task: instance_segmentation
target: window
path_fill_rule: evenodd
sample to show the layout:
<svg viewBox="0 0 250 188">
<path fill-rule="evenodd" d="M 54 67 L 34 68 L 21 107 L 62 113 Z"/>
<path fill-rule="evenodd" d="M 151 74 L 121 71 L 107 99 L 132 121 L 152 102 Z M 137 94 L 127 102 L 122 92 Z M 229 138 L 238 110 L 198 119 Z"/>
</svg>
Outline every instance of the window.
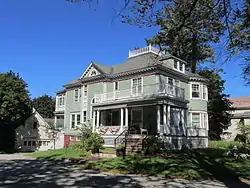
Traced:
<svg viewBox="0 0 250 188">
<path fill-rule="evenodd" d="M 83 111 L 83 122 L 86 122 L 87 120 L 87 111 Z"/>
<path fill-rule="evenodd" d="M 174 86 L 173 81 L 173 79 L 172 78 L 168 78 L 168 90 L 169 94 L 173 94 L 172 95 L 174 94 L 174 89 L 173 84 Z"/>
<path fill-rule="evenodd" d="M 97 75 L 96 71 L 94 70 L 93 70 L 90 75 L 93 76 Z"/>
<path fill-rule="evenodd" d="M 27 141 L 24 141 L 24 144 L 22 145 L 27 146 Z"/>
<path fill-rule="evenodd" d="M 42 141 L 39 141 L 38 144 L 40 147 L 42 145 Z"/>
<path fill-rule="evenodd" d="M 70 141 L 75 141 L 75 136 L 70 136 Z"/>
<path fill-rule="evenodd" d="M 63 106 L 64 104 L 64 96 L 62 95 L 57 97 L 59 98 L 57 99 L 58 101 L 58 106 Z"/>
<path fill-rule="evenodd" d="M 132 94 L 138 94 L 142 93 L 142 78 L 136 78 L 132 80 Z"/>
<path fill-rule="evenodd" d="M 192 127 L 200 127 L 201 123 L 200 118 L 200 113 L 192 113 Z"/>
<path fill-rule="evenodd" d="M 36 146 L 36 141 L 32 141 L 32 146 Z"/>
<path fill-rule="evenodd" d="M 191 84 L 192 96 L 192 98 L 200 98 L 200 85 L 198 84 Z"/>
<path fill-rule="evenodd" d="M 31 146 L 31 141 L 28 141 L 28 146 Z"/>
<path fill-rule="evenodd" d="M 207 86 L 203 85 L 202 89 L 203 87 L 203 99 L 206 100 L 207 100 L 208 95 L 207 90 Z"/>
<path fill-rule="evenodd" d="M 174 69 L 178 69 L 178 61 L 176 60 L 174 60 Z"/>
<path fill-rule="evenodd" d="M 72 114 L 71 117 L 71 128 L 75 128 L 75 114 Z"/>
<path fill-rule="evenodd" d="M 118 82 L 114 82 L 114 89 L 116 92 L 119 88 L 119 83 Z"/>
<path fill-rule="evenodd" d="M 77 125 L 80 125 L 81 121 L 81 118 L 80 113 L 73 113 L 75 114 L 71 114 L 71 127 L 72 129 L 76 128 Z"/>
<path fill-rule="evenodd" d="M 179 70 L 183 72 L 183 63 L 180 63 L 179 66 Z"/>
<path fill-rule="evenodd" d="M 80 89 L 75 89 L 74 92 L 74 102 L 79 102 L 80 96 Z"/>
<path fill-rule="evenodd" d="M 87 96 L 87 85 L 84 85 L 84 96 Z"/>
<path fill-rule="evenodd" d="M 37 129 L 38 125 L 37 127 L 38 123 L 37 122 L 33 122 L 33 129 Z"/>
<path fill-rule="evenodd" d="M 81 137 L 79 136 L 77 136 L 76 139 L 76 141 L 81 141 Z"/>
</svg>

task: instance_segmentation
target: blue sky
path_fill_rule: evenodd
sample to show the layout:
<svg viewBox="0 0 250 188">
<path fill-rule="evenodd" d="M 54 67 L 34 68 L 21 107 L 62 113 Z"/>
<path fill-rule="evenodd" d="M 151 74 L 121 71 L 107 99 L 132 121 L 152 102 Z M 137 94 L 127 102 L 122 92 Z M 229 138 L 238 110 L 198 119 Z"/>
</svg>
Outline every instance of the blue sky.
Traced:
<svg viewBox="0 0 250 188">
<path fill-rule="evenodd" d="M 140 28 L 123 24 L 116 20 L 116 14 L 113 8 L 119 7 L 118 0 L 110 0 L 110 5 L 105 4 L 104 1 L 99 1 L 98 5 L 92 4 L 90 8 L 87 4 L 72 4 L 68 3 L 64 0 L 41 0 L 37 1 L 23 0 L 0 0 L 0 72 L 5 72 L 11 70 L 19 73 L 28 84 L 32 97 L 36 97 L 44 94 L 55 95 L 56 91 L 62 89 L 62 85 L 80 76 L 91 61 L 95 61 L 108 65 L 124 62 L 128 55 L 128 50 L 137 47 L 141 47 L 145 46 L 145 38 L 152 36 L 158 30 L 155 28 Z M 234 58 L 232 61 L 222 66 L 224 70 L 223 78 L 226 79 L 226 92 L 232 97 L 246 96 L 250 94 L 250 86 L 246 87 L 240 75 L 241 71 L 239 64 L 240 59 Z"/>
</svg>

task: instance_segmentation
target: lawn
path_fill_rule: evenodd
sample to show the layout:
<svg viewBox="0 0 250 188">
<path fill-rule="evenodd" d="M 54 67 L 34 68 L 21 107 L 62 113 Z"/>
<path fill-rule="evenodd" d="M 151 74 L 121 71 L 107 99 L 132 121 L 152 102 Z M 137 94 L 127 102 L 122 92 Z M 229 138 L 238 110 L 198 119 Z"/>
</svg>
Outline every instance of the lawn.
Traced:
<svg viewBox="0 0 250 188">
<path fill-rule="evenodd" d="M 130 155 L 126 156 L 124 160 L 122 157 L 111 158 L 107 159 L 102 159 L 95 161 L 91 161 L 81 166 L 86 169 L 91 169 L 105 171 L 113 173 L 144 174 L 158 176 L 173 177 L 189 179 L 215 179 L 223 181 L 225 179 L 234 179 L 243 178 L 250 179 L 250 159 L 244 160 L 237 160 L 231 157 L 227 157 L 222 154 L 229 149 L 227 148 L 233 147 L 234 143 L 227 143 L 222 142 L 218 143 L 209 143 L 210 147 L 203 149 L 199 149 L 187 152 L 180 151 L 170 152 L 163 157 L 148 156 Z"/>
<path fill-rule="evenodd" d="M 73 158 L 89 156 L 91 155 L 90 153 L 86 152 L 82 151 L 84 152 L 77 151 L 70 148 L 65 148 L 61 149 L 52 150 L 44 151 L 40 151 L 31 153 L 27 153 L 24 155 L 29 156 L 39 159 L 44 160 L 60 160 L 68 158 Z"/>
</svg>

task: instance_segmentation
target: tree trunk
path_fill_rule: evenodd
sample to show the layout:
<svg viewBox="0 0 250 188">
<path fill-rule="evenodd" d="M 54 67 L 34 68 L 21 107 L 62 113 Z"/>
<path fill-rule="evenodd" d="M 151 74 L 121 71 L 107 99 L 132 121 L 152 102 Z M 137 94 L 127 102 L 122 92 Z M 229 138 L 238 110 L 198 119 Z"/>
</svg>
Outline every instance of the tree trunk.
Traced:
<svg viewBox="0 0 250 188">
<path fill-rule="evenodd" d="M 193 34 L 192 39 L 192 54 L 191 67 L 191 71 L 192 73 L 196 73 L 197 58 L 197 41 L 196 34 Z"/>
</svg>

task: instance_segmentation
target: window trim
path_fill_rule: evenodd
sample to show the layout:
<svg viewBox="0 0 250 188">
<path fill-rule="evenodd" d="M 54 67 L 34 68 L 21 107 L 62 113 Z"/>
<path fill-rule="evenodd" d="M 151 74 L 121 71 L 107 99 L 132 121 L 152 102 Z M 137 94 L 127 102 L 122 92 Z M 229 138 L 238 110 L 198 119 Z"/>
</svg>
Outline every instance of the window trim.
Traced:
<svg viewBox="0 0 250 188">
<path fill-rule="evenodd" d="M 191 82 L 190 85 L 190 99 L 195 100 L 200 100 L 201 98 L 201 83 L 197 82 Z M 199 85 L 199 97 L 193 97 L 192 94 L 193 90 L 192 92 L 192 85 L 195 85 L 193 84 Z"/>
<path fill-rule="evenodd" d="M 195 128 L 193 129 L 197 128 L 204 129 L 208 130 L 209 124 L 208 115 L 207 111 L 189 111 L 190 115 L 190 126 L 187 127 L 191 128 Z M 192 114 L 194 113 L 199 113 L 200 115 L 199 114 L 200 119 L 200 123 L 199 127 L 193 127 L 192 122 Z M 205 125 L 205 120 L 207 121 L 207 125 Z M 204 116 L 205 118 L 202 117 Z"/>
<path fill-rule="evenodd" d="M 82 122 L 85 123 L 87 122 L 87 110 L 84 110 L 82 113 Z"/>
<path fill-rule="evenodd" d="M 80 92 L 80 88 L 76 88 L 78 89 L 74 89 L 74 93 L 73 100 L 74 103 L 78 103 L 80 100 L 80 94 L 81 96 Z M 78 91 L 78 97 L 76 101 L 76 98 L 76 91 Z"/>
<path fill-rule="evenodd" d="M 190 82 L 190 99 L 195 100 L 201 100 L 208 101 L 208 89 L 207 85 L 199 82 Z M 199 85 L 199 97 L 196 97 L 198 98 L 192 96 L 192 85 L 195 84 Z M 203 94 L 203 89 L 205 86 L 206 95 L 205 99 L 203 98 L 204 92 Z"/>
<path fill-rule="evenodd" d="M 119 84 L 120 86 L 119 81 L 115 81 L 113 84 L 113 91 L 118 91 L 120 87 L 119 88 Z M 117 84 L 117 90 L 116 87 L 116 82 Z"/>
<path fill-rule="evenodd" d="M 185 63 L 184 63 L 179 60 L 173 59 L 173 69 L 179 72 L 185 73 Z M 177 68 L 175 68 L 175 61 L 177 64 Z M 180 67 L 181 64 L 182 66 L 182 70 L 180 70 L 181 65 Z"/>
<path fill-rule="evenodd" d="M 137 96 L 138 95 L 143 93 L 143 76 L 140 77 L 137 77 L 131 78 L 131 82 L 130 80 L 131 84 L 131 94 L 134 95 L 136 95 L 134 94 L 133 93 L 133 80 L 136 79 L 137 79 L 137 83 L 139 78 L 140 80 L 141 78 L 141 93 L 136 93 Z"/>
<path fill-rule="evenodd" d="M 70 113 L 70 129 L 76 129 L 77 127 L 78 126 L 80 125 L 82 121 L 82 117 L 80 112 L 73 112 L 75 113 Z M 80 115 L 80 124 L 78 125 L 77 122 L 77 115 Z M 72 115 L 76 115 L 74 117 L 74 127 L 72 127 Z"/>
</svg>

